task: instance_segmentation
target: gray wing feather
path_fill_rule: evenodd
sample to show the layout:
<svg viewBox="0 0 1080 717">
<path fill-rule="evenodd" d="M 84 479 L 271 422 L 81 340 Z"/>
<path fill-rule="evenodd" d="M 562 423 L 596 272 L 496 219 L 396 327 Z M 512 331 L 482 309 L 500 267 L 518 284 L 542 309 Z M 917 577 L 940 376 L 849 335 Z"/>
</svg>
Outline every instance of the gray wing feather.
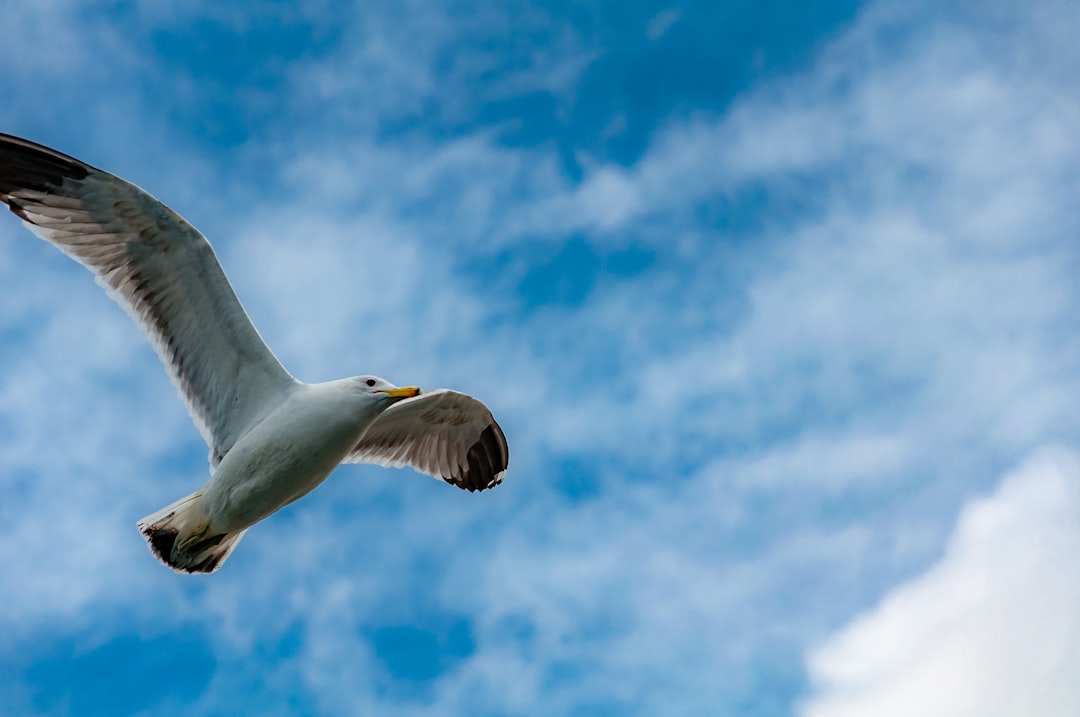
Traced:
<svg viewBox="0 0 1080 717">
<path fill-rule="evenodd" d="M 502 481 L 508 465 L 508 448 L 504 434 L 488 408 L 480 401 L 468 395 L 444 389 L 438 389 L 394 404 L 377 418 L 345 461 L 351 463 L 374 463 L 391 467 L 410 467 L 471 492 L 493 487 Z"/>
<path fill-rule="evenodd" d="M 297 384 L 264 343 L 241 306 L 208 241 L 183 218 L 134 185 L 53 150 L 19 138 L 0 134 L 0 200 L 25 222 L 30 230 L 94 272 L 97 281 L 132 317 L 151 342 L 209 447 L 211 464 L 215 466 L 240 436 L 281 400 L 282 394 Z"/>
</svg>

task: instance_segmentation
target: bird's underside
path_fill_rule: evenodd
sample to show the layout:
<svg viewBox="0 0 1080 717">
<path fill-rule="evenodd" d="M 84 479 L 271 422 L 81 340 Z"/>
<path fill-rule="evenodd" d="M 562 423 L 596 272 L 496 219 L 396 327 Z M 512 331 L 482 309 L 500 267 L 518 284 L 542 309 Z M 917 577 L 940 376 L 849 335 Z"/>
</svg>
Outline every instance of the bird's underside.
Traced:
<svg viewBox="0 0 1080 717">
<path fill-rule="evenodd" d="M 253 523 L 310 490 L 341 462 L 364 462 L 416 469 L 471 492 L 484 490 L 501 482 L 508 464 L 508 447 L 503 432 L 485 405 L 469 395 L 443 389 L 422 393 L 417 389 L 401 389 L 375 377 L 358 377 L 328 384 L 308 385 L 292 378 L 265 344 L 241 306 L 208 241 L 184 219 L 135 185 L 49 148 L 10 135 L 0 134 L 0 200 L 36 234 L 88 268 L 100 284 L 131 316 L 153 346 L 210 449 L 211 479 L 203 488 L 138 523 L 155 555 L 180 572 L 212 572 L 220 566 L 248 526 L 236 516 L 259 514 Z M 339 433 L 302 425 L 303 441 L 290 434 L 287 441 L 321 457 L 317 462 L 298 455 L 268 457 L 264 431 L 301 425 L 297 411 L 307 411 L 328 426 L 326 416 L 341 416 Z M 254 468 L 287 460 L 304 467 L 291 473 Z"/>
</svg>

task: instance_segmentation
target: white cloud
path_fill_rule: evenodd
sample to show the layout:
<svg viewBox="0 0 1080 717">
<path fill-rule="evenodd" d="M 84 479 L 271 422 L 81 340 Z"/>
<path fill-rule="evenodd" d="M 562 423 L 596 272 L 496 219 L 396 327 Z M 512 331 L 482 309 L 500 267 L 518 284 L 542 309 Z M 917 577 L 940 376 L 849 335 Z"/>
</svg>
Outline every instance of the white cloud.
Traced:
<svg viewBox="0 0 1080 717">
<path fill-rule="evenodd" d="M 878 606 L 858 618 L 811 653 L 808 663 L 816 694 L 800 711 L 807 717 L 905 716 L 946 717 L 1014 717 L 1018 715 L 1069 717 L 1080 713 L 1080 576 L 1075 559 L 1080 553 L 1080 464 L 1075 454 L 1051 450 L 1040 455 L 1006 478 L 993 496 L 973 502 L 964 509 L 941 561 L 923 574 L 888 593 Z"/>
</svg>

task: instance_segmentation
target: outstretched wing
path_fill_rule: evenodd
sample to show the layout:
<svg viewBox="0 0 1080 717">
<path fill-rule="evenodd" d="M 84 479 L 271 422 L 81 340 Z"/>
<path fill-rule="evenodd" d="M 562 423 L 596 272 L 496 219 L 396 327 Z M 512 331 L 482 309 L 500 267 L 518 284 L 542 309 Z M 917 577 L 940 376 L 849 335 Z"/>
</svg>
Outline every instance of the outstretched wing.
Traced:
<svg viewBox="0 0 1080 717">
<path fill-rule="evenodd" d="M 246 429 L 262 418 L 297 383 L 277 360 L 252 325 L 225 276 L 208 241 L 183 218 L 134 185 L 56 151 L 13 136 L 0 134 L 0 200 L 25 222 L 30 230 L 94 272 L 97 282 L 131 315 L 154 347 L 209 447 L 211 464 L 216 465 Z"/>
<path fill-rule="evenodd" d="M 416 397 L 398 402 L 383 412 L 365 433 L 356 447 L 344 461 L 350 463 L 374 463 L 394 467 L 408 466 L 471 492 L 493 487 L 502 481 L 508 464 L 508 448 L 504 434 L 488 408 L 481 402 L 468 395 L 444 389 L 437 389 Z"/>
</svg>

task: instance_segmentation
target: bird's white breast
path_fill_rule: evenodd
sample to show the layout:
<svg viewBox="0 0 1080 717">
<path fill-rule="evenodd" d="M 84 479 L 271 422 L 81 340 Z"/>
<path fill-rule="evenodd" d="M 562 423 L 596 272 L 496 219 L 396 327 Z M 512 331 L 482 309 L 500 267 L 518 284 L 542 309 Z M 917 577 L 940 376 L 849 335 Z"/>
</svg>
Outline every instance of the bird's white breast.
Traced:
<svg viewBox="0 0 1080 717">
<path fill-rule="evenodd" d="M 349 389 L 347 383 L 339 382 L 300 386 L 260 423 L 239 439 L 219 465 L 202 498 L 213 533 L 242 530 L 311 491 L 327 477 L 353 447 L 384 406 L 369 394 L 363 395 Z"/>
</svg>

